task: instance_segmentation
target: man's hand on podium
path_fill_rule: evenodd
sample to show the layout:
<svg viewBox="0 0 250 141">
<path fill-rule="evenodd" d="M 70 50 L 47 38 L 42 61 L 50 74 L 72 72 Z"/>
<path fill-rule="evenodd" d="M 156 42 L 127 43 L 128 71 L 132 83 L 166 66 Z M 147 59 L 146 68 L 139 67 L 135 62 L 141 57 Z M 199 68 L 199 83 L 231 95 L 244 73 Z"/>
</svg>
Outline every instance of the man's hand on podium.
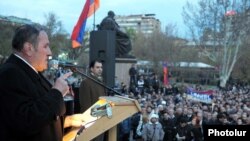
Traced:
<svg viewBox="0 0 250 141">
<path fill-rule="evenodd" d="M 64 128 L 69 127 L 80 127 L 85 124 L 83 123 L 85 122 L 83 114 L 74 114 L 72 115 L 66 116 L 64 126 Z"/>
</svg>

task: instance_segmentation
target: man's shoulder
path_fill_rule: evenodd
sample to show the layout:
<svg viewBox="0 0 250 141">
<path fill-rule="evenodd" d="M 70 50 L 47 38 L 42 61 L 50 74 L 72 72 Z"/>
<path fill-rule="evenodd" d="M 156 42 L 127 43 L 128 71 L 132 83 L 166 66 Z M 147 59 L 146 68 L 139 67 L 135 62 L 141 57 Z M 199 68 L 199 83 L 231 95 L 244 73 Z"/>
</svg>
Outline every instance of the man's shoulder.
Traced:
<svg viewBox="0 0 250 141">
<path fill-rule="evenodd" d="M 10 63 L 7 63 L 3 64 L 0 68 L 0 75 L 5 74 L 10 74 L 8 73 L 15 74 L 21 72 L 21 70 L 17 65 Z"/>
<path fill-rule="evenodd" d="M 82 80 L 81 83 L 82 84 L 87 83 L 89 80 L 86 78 Z"/>
<path fill-rule="evenodd" d="M 94 81 L 89 78 L 84 78 L 86 79 L 82 80 L 81 85 L 89 85 Z"/>
</svg>

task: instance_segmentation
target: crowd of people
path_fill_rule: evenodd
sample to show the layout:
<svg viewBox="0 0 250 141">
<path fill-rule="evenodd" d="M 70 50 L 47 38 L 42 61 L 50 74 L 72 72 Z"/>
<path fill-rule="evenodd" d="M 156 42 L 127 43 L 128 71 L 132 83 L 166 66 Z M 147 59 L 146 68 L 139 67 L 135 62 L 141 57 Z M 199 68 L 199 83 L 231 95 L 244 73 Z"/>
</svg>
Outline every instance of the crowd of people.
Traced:
<svg viewBox="0 0 250 141">
<path fill-rule="evenodd" d="M 237 84 L 229 85 L 225 88 L 222 89 L 218 88 L 213 88 L 213 98 L 212 103 L 204 103 L 187 98 L 185 88 L 169 85 L 163 86 L 161 80 L 156 84 L 157 74 L 152 74 L 152 76 L 146 77 L 142 75 L 137 75 L 135 80 L 135 75 L 132 76 L 130 81 L 131 87 L 127 92 L 128 97 L 135 99 L 141 104 L 142 111 L 127 119 L 131 124 L 126 127 L 130 129 L 125 132 L 126 139 L 123 138 L 123 134 L 120 134 L 121 140 L 128 140 L 127 136 L 128 132 L 132 135 L 132 140 L 139 141 L 143 140 L 145 141 L 149 140 L 158 141 L 160 140 L 165 141 L 202 141 L 204 136 L 203 133 L 203 129 L 205 125 L 250 125 L 250 102 L 249 85 L 245 84 Z M 196 85 L 192 87 L 198 91 L 201 91 L 205 89 L 200 85 Z M 124 126 L 122 121 L 122 128 Z M 134 69 L 133 72 L 137 72 Z M 123 130 L 119 131 L 123 133 Z"/>
</svg>

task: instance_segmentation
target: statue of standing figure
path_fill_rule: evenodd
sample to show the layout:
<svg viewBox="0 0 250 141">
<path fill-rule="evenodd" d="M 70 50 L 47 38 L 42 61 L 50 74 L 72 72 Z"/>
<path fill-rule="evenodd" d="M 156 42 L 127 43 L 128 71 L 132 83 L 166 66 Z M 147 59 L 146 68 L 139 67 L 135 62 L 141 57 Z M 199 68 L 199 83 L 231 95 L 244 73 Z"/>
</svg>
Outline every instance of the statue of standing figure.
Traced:
<svg viewBox="0 0 250 141">
<path fill-rule="evenodd" d="M 115 13 L 113 11 L 109 11 L 108 14 L 102 21 L 98 27 L 98 30 L 109 30 L 116 31 L 116 49 L 115 47 L 116 52 L 115 53 L 116 57 L 121 58 L 132 58 L 132 56 L 128 54 L 131 51 L 132 47 L 130 39 L 128 35 L 122 31 L 121 31 L 119 26 L 115 20 L 114 17 L 115 17 Z"/>
</svg>

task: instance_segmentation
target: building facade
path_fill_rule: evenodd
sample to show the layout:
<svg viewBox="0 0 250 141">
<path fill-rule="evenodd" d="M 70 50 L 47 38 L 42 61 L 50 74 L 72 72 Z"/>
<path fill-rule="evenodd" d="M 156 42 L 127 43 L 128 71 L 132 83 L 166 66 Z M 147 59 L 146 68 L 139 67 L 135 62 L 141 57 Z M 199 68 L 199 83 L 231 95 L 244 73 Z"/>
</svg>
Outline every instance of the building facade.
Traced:
<svg viewBox="0 0 250 141">
<path fill-rule="evenodd" d="M 25 18 L 21 18 L 14 16 L 4 16 L 0 15 L 0 21 L 1 23 L 5 23 L 13 25 L 17 25 L 28 24 L 33 24 L 35 23 L 30 20 Z"/>
<path fill-rule="evenodd" d="M 119 15 L 115 16 L 116 21 L 120 27 L 121 30 L 126 31 L 127 29 L 131 29 L 135 30 L 136 33 L 141 32 L 145 34 L 150 34 L 154 32 L 152 31 L 160 31 L 161 27 L 161 24 L 159 20 L 155 18 L 155 14 L 142 14 L 138 15 L 133 15 L 123 16 Z"/>
</svg>

